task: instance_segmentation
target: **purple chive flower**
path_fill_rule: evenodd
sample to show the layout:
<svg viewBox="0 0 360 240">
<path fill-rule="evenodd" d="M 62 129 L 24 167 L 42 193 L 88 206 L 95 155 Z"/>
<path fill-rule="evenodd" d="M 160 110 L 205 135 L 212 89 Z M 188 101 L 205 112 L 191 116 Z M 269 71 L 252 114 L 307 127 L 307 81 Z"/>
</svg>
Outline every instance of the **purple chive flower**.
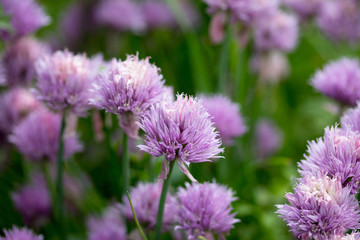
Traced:
<svg viewBox="0 0 360 240">
<path fill-rule="evenodd" d="M 337 235 L 332 238 L 332 240 L 359 240 L 360 238 L 360 233 L 358 232 L 354 232 L 347 234 L 343 234 Z"/>
<path fill-rule="evenodd" d="M 15 126 L 22 120 L 27 117 L 30 113 L 41 108 L 41 103 L 37 100 L 34 95 L 25 89 L 19 88 L 14 88 L 0 95 L 0 113 L 1 111 L 0 120 L 0 132 L 7 134 L 10 134 Z"/>
<path fill-rule="evenodd" d="M 325 0 L 282 0 L 284 4 L 296 12 L 296 14 L 300 16 L 302 20 L 303 19 L 308 19 L 309 17 L 316 16 L 319 12 L 321 8 L 323 3 L 327 1 Z"/>
<path fill-rule="evenodd" d="M 279 4 L 279 0 L 229 0 L 230 10 L 232 15 L 235 19 L 244 23 L 248 25 L 252 25 L 263 18 L 265 18 L 271 14 L 278 9 Z"/>
<path fill-rule="evenodd" d="M 335 235 L 341 235 L 348 229 L 356 229 L 360 227 L 359 205 L 354 195 L 350 194 L 351 189 L 347 187 L 343 188 L 341 180 L 336 176 L 330 179 L 326 174 L 322 174 L 317 177 L 313 176 L 307 176 L 298 183 L 294 190 L 294 193 L 287 193 L 286 197 L 291 205 L 277 205 L 278 209 L 277 213 L 285 220 L 294 236 L 300 239 L 331 239 Z"/>
<path fill-rule="evenodd" d="M 29 160 L 36 161 L 40 161 L 47 160 L 56 161 L 57 158 L 61 119 L 60 115 L 48 111 L 44 109 L 32 113 L 17 126 L 14 129 L 13 133 L 9 138 L 10 142 L 14 143 L 20 152 L 26 156 Z M 65 133 L 64 140 L 64 153 L 66 158 L 83 149 L 74 133 Z"/>
<path fill-rule="evenodd" d="M 247 128 L 241 115 L 239 109 L 239 105 L 235 103 L 231 102 L 231 100 L 225 96 L 219 95 L 212 96 L 201 96 L 202 104 L 211 116 L 215 126 L 219 133 L 221 137 L 223 143 L 227 145 L 232 145 L 233 139 L 242 135 L 246 132 Z"/>
<path fill-rule="evenodd" d="M 180 207 L 178 211 L 177 218 L 178 224 L 177 228 L 182 229 L 186 232 L 188 239 L 193 240 L 198 239 L 199 236 L 204 236 L 207 234 L 215 234 L 219 235 L 219 239 L 226 239 L 223 237 L 229 233 L 229 232 L 239 220 L 235 218 L 235 214 L 230 212 L 232 211 L 231 203 L 237 199 L 231 189 L 229 189 L 216 183 L 194 183 L 191 185 L 185 182 L 185 188 L 179 188 L 177 196 L 179 200 Z"/>
<path fill-rule="evenodd" d="M 360 101 L 355 108 L 347 110 L 341 118 L 341 126 L 346 127 L 352 130 L 352 131 L 360 133 Z"/>
<path fill-rule="evenodd" d="M 0 0 L 0 4 L 3 7 L 5 14 L 11 17 L 11 24 L 16 33 L 17 36 L 19 36 L 33 33 L 40 28 L 49 24 L 50 20 L 49 16 L 46 15 L 42 8 L 38 5 L 36 1 L 32 0 Z M 7 31 L 5 29 L 0 29 L 1 30 Z"/>
<path fill-rule="evenodd" d="M 151 106 L 150 111 L 140 118 L 139 127 L 145 131 L 145 144 L 138 147 L 143 151 L 147 152 L 151 155 L 157 157 L 164 155 L 164 159 L 160 179 L 165 180 L 168 174 L 170 162 L 176 160 L 182 172 L 188 176 L 192 181 L 196 181 L 192 176 L 184 164 L 188 165 L 191 163 L 195 163 L 208 161 L 212 158 L 220 158 L 219 154 L 224 150 L 220 148 L 221 142 L 218 134 L 211 120 L 211 117 L 198 99 L 181 94 L 177 96 L 177 100 L 173 103 L 163 101 L 155 105 Z"/>
<path fill-rule="evenodd" d="M 176 26 L 176 22 L 171 10 L 168 5 L 164 2 L 159 0 L 147 0 L 143 2 L 142 2 L 140 6 L 141 7 L 142 15 L 144 16 L 147 27 L 148 28 L 152 28 L 171 27 L 169 28 Z"/>
<path fill-rule="evenodd" d="M 41 235 L 36 235 L 32 230 L 25 228 L 19 228 L 15 226 L 12 226 L 14 227 L 10 230 L 4 230 L 5 236 L 4 238 L 0 237 L 0 240 L 43 240 L 43 236 Z"/>
<path fill-rule="evenodd" d="M 128 31 L 128 30 L 137 32 L 142 31 L 145 27 L 145 20 L 143 17 L 139 4 L 133 1 L 129 0 L 102 0 L 99 4 L 96 9 L 95 15 L 95 19 L 99 24 L 111 27 L 121 31 Z"/>
<path fill-rule="evenodd" d="M 334 127 L 328 128 L 325 129 L 324 137 L 314 141 L 309 142 L 308 149 L 308 155 L 305 156 L 305 160 L 303 160 L 299 163 L 300 173 L 303 176 L 309 175 L 316 176 L 319 172 L 324 171 L 331 177 L 338 176 L 344 186 L 350 186 L 352 193 L 356 193 L 360 186 L 360 162 L 358 161 L 360 157 L 360 135 L 356 132 L 354 132 L 347 128 L 341 129 Z"/>
<path fill-rule="evenodd" d="M 35 65 L 37 76 L 37 88 L 36 93 L 39 99 L 48 104 L 48 106 L 57 111 L 62 111 L 69 107 L 75 113 L 82 116 L 86 111 L 90 107 L 88 103 L 90 95 L 90 88 L 95 77 L 95 70 L 90 61 L 85 55 L 75 55 L 66 50 L 64 51 L 57 51 L 52 55 L 46 56 L 38 60 Z"/>
<path fill-rule="evenodd" d="M 297 18 L 293 15 L 284 12 L 279 10 L 280 11 L 274 11 L 271 15 L 267 17 L 263 17 L 261 21 L 259 21 L 255 28 L 255 44 L 258 49 L 263 51 L 266 50 L 272 50 L 272 49 L 284 51 L 289 51 L 293 50 L 296 46 L 298 37 L 298 23 Z"/>
<path fill-rule="evenodd" d="M 27 85 L 31 84 L 34 79 L 35 75 L 35 71 L 34 62 L 41 57 L 50 53 L 49 47 L 45 44 L 36 40 L 36 39 L 29 37 L 24 37 L 17 39 L 13 42 L 5 49 L 4 54 L 1 61 L 4 67 L 5 75 L 7 80 L 6 84 L 10 86 L 21 85 Z"/>
<path fill-rule="evenodd" d="M 328 37 L 335 41 L 343 41 L 356 42 L 360 37 L 360 6 L 357 0 L 338 0 L 336 1 L 324 1 L 324 2 L 318 15 L 317 21 L 320 28 Z"/>
<path fill-rule="evenodd" d="M 325 66 L 323 70 L 318 70 L 315 74 L 311 81 L 311 83 L 317 90 L 325 95 L 338 101 L 344 104 L 354 106 L 359 99 L 360 101 L 360 66 L 358 60 L 346 58 L 343 58 L 339 60 L 332 62 Z"/>
<path fill-rule="evenodd" d="M 121 213 L 118 208 L 114 207 L 115 206 L 111 206 L 106 208 L 101 217 L 97 217 L 93 216 L 89 218 L 87 222 L 88 236 L 89 240 L 127 240 L 127 233 L 126 226 L 121 217 Z"/>
<path fill-rule="evenodd" d="M 129 194 L 137 217 L 140 223 L 144 226 L 149 229 L 155 228 L 160 198 L 162 187 L 162 183 L 139 183 L 136 187 L 131 190 Z M 175 198 L 169 194 L 168 194 L 166 199 L 164 211 L 163 222 L 163 230 L 169 230 L 174 223 L 177 210 L 177 203 Z M 124 202 L 120 205 L 120 209 L 127 219 L 134 221 L 133 215 L 128 199 L 126 195 L 124 195 L 122 201 Z"/>
<path fill-rule="evenodd" d="M 229 5 L 229 0 L 203 0 L 208 6 L 207 11 L 208 13 L 213 14 L 220 11 L 222 12 L 228 10 L 230 6 Z"/>
<path fill-rule="evenodd" d="M 51 217 L 52 210 L 51 197 L 48 191 L 44 176 L 40 174 L 37 174 L 32 176 L 30 183 L 23 186 L 11 194 L 12 199 L 15 207 L 21 214 L 23 218 L 26 225 L 38 227 L 44 226 Z"/>
<path fill-rule="evenodd" d="M 261 119 L 256 125 L 256 130 L 255 134 L 256 138 L 256 152 L 258 157 L 261 158 L 265 158 L 269 157 L 278 151 L 281 146 L 282 142 L 282 135 L 280 131 L 276 125 L 271 121 L 266 119 Z"/>
<path fill-rule="evenodd" d="M 139 128 L 135 123 L 138 119 L 138 117 L 144 114 L 149 108 L 153 104 L 163 99 L 165 92 L 163 76 L 160 73 L 160 69 L 149 62 L 149 58 L 139 59 L 137 55 L 129 55 L 125 61 L 117 61 L 114 59 L 108 68 L 101 74 L 97 78 L 93 91 L 93 98 L 89 100 L 91 104 L 101 109 L 104 109 L 108 112 L 118 115 L 120 125 L 129 136 L 133 138 L 137 138 Z"/>
</svg>

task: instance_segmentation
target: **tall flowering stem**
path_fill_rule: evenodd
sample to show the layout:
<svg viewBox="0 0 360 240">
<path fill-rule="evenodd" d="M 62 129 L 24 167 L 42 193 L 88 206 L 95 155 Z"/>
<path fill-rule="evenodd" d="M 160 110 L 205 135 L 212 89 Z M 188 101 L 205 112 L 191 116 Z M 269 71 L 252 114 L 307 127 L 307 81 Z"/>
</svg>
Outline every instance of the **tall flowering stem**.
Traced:
<svg viewBox="0 0 360 240">
<path fill-rule="evenodd" d="M 169 185 L 170 185 L 170 179 L 173 169 L 175 161 L 174 159 L 174 161 L 170 161 L 169 173 L 168 173 L 167 177 L 163 183 L 162 190 L 160 198 L 158 210 L 156 227 L 155 240 L 160 240 L 161 238 L 162 222 L 163 220 L 164 208 Z"/>
<path fill-rule="evenodd" d="M 123 137 L 123 141 L 122 160 L 122 176 L 123 192 L 125 192 L 128 190 L 129 182 L 129 176 L 130 168 L 129 157 L 128 140 L 128 136 L 124 131 Z"/>
<path fill-rule="evenodd" d="M 129 205 L 130 204 L 134 219 L 137 227 L 139 231 L 141 236 L 142 236 L 143 240 L 147 240 L 147 238 L 141 227 L 141 226 L 137 217 L 131 201 L 131 199 L 128 191 L 126 191 L 127 196 L 129 201 Z"/>
<path fill-rule="evenodd" d="M 66 239 L 66 233 L 64 223 L 64 216 L 63 195 L 63 170 L 64 144 L 63 137 L 65 129 L 65 111 L 66 110 L 62 111 L 61 124 L 59 138 L 58 158 L 57 161 L 57 175 L 56 192 L 57 196 L 56 196 L 58 225 L 59 225 L 59 231 L 61 239 Z"/>
</svg>

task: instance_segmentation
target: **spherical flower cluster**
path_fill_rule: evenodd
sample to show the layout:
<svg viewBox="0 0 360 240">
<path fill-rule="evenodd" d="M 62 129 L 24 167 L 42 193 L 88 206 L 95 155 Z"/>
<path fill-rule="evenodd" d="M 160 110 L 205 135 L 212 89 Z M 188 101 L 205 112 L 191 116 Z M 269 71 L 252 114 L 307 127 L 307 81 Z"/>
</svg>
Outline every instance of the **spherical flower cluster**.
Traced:
<svg viewBox="0 0 360 240">
<path fill-rule="evenodd" d="M 162 183 L 139 183 L 135 188 L 131 189 L 130 193 L 129 193 L 134 210 L 139 221 L 142 225 L 149 229 L 155 228 L 160 198 L 162 187 Z M 175 216 L 177 209 L 177 203 L 175 198 L 169 194 L 167 194 L 164 211 L 163 222 L 163 229 L 168 230 L 174 224 Z M 119 206 L 122 212 L 126 218 L 132 221 L 134 220 L 133 214 L 130 206 L 129 201 L 125 194 L 122 200 L 124 202 Z"/>
<path fill-rule="evenodd" d="M 72 111 L 80 115 L 84 114 L 89 107 L 88 101 L 89 101 L 90 88 L 95 77 L 94 68 L 92 68 L 90 60 L 87 59 L 85 55 L 75 55 L 66 50 L 64 51 L 57 51 L 52 55 L 46 56 L 38 60 L 35 65 L 37 76 L 37 88 L 36 93 L 39 99 L 45 102 L 53 109 L 57 111 L 61 111 L 67 108 L 71 108 Z"/>
<path fill-rule="evenodd" d="M 247 128 L 241 115 L 239 111 L 239 106 L 235 103 L 231 102 L 230 98 L 220 95 L 216 95 L 214 96 L 201 96 L 202 104 L 211 116 L 215 126 L 219 133 L 224 144 L 231 145 L 234 138 L 242 135 L 246 132 Z"/>
<path fill-rule="evenodd" d="M 93 98 L 89 99 L 91 104 L 101 109 L 104 109 L 108 112 L 118 115 L 120 125 L 130 137 L 136 138 L 138 134 L 138 127 L 135 123 L 139 116 L 143 115 L 149 108 L 153 104 L 163 99 L 165 92 L 163 76 L 160 73 L 160 69 L 149 62 L 149 58 L 139 60 L 138 55 L 134 56 L 130 55 L 125 61 L 119 61 L 113 60 L 108 69 L 98 76 L 93 91 Z"/>
<path fill-rule="evenodd" d="M 360 6 L 358 0 L 344 0 L 340 1 L 324 1 L 317 19 L 318 24 L 320 28 L 327 36 L 336 41 L 344 41 L 355 42 L 360 39 Z"/>
<path fill-rule="evenodd" d="M 88 240 L 127 240 L 127 235 L 126 226 L 121 217 L 121 213 L 120 213 L 119 209 L 113 206 L 109 206 L 104 212 L 101 217 L 96 217 L 94 216 L 89 218 L 87 222 L 88 236 Z"/>
<path fill-rule="evenodd" d="M 289 7 L 297 13 L 302 19 L 306 19 L 313 16 L 316 16 L 319 12 L 321 8 L 323 3 L 327 1 L 324 0 L 283 0 L 284 4 Z"/>
<path fill-rule="evenodd" d="M 296 47 L 298 36 L 298 23 L 297 18 L 293 15 L 284 12 L 280 10 L 272 12 L 271 16 L 261 19 L 257 24 L 255 28 L 255 44 L 258 49 L 262 50 L 266 50 L 277 49 L 283 51 L 290 51 Z"/>
<path fill-rule="evenodd" d="M 0 237 L 0 240 L 43 240 L 43 236 L 41 235 L 36 235 L 32 230 L 25 228 L 19 228 L 15 226 L 10 230 L 4 230 L 5 236 L 4 238 Z"/>
<path fill-rule="evenodd" d="M 325 95 L 338 101 L 344 104 L 351 105 L 351 106 L 355 105 L 358 100 L 360 100 L 360 67 L 359 62 L 355 59 L 342 58 L 325 66 L 323 70 L 317 71 L 311 81 L 312 86 Z"/>
<path fill-rule="evenodd" d="M 7 134 L 10 134 L 15 126 L 22 120 L 27 117 L 30 113 L 41 108 L 42 107 L 40 102 L 36 100 L 35 96 L 25 89 L 19 88 L 14 88 L 0 95 L 0 113 L 1 111 L 0 120 L 0 132 Z"/>
<path fill-rule="evenodd" d="M 21 85 L 27 85 L 31 84 L 34 79 L 35 75 L 35 71 L 34 62 L 41 57 L 50 54 L 50 50 L 48 46 L 40 42 L 33 38 L 29 37 L 23 37 L 18 39 L 13 42 L 5 49 L 4 54 L 2 58 L 2 62 L 5 70 L 6 84 L 10 86 Z"/>
<path fill-rule="evenodd" d="M 14 203 L 16 209 L 20 212 L 23 217 L 24 221 L 27 225 L 39 227 L 43 226 L 49 219 L 51 215 L 52 210 L 51 197 L 48 191 L 47 186 L 45 180 L 43 176 L 39 174 L 33 175 L 30 184 L 25 185 L 16 191 L 11 194 L 12 199 Z"/>
<path fill-rule="evenodd" d="M 29 160 L 38 161 L 48 160 L 55 161 L 57 158 L 61 119 L 59 115 L 50 112 L 46 110 L 42 109 L 31 114 L 18 125 L 14 128 L 13 133 L 9 138 L 11 142 L 15 144 L 19 151 L 26 156 Z M 67 158 L 76 152 L 80 151 L 82 148 L 77 139 L 74 133 L 65 133 L 64 140 L 64 156 Z"/>
<path fill-rule="evenodd" d="M 202 105 L 200 100 L 195 98 L 186 96 L 181 94 L 177 96 L 177 100 L 173 103 L 163 101 L 152 106 L 148 112 L 142 117 L 139 124 L 140 128 L 144 130 L 145 134 L 145 144 L 138 147 L 143 151 L 147 152 L 151 155 L 157 157 L 164 155 L 164 159 L 162 171 L 160 179 L 166 179 L 169 169 L 170 161 L 176 160 L 180 168 L 191 180 L 195 181 L 184 164 L 196 163 L 201 162 L 208 161 L 212 158 L 220 158 L 219 154 L 224 150 L 220 148 L 221 142 L 211 120 L 211 116 Z"/>
<path fill-rule="evenodd" d="M 23 35 L 30 34 L 34 32 L 38 29 L 49 24 L 50 20 L 49 16 L 46 15 L 41 7 L 33 0 L 0 0 L 0 4 L 3 8 L 5 13 L 11 17 L 11 24 L 15 31 L 17 36 Z"/>
<path fill-rule="evenodd" d="M 137 32 L 143 30 L 145 27 L 145 20 L 142 15 L 139 7 L 137 3 L 133 1 L 127 0 L 121 0 L 123 1 L 115 0 L 102 0 L 97 7 L 95 14 L 95 20 L 101 25 L 109 26 L 118 30 L 124 31 L 128 30 Z"/>
<path fill-rule="evenodd" d="M 188 239 L 198 239 L 199 235 L 204 237 L 207 234 L 215 234 L 219 235 L 219 239 L 224 239 L 224 235 L 227 235 L 229 232 L 239 220 L 235 219 L 235 214 L 231 213 L 232 209 L 231 204 L 236 199 L 233 192 L 229 189 L 216 183 L 206 183 L 200 184 L 196 183 L 190 184 L 186 183 L 185 188 L 180 188 L 177 195 L 179 201 L 180 207 L 177 214 L 178 228 L 182 229 L 186 232 Z"/>
<path fill-rule="evenodd" d="M 273 154 L 277 152 L 281 146 L 282 140 L 282 136 L 280 131 L 276 125 L 271 121 L 266 119 L 261 119 L 256 125 L 256 130 L 255 134 L 256 138 L 256 152 L 258 157 L 260 158 L 264 158 L 269 157 Z"/>
<path fill-rule="evenodd" d="M 302 176 L 310 175 L 315 176 L 321 171 L 325 171 L 330 177 L 338 176 L 344 186 L 350 186 L 352 193 L 356 193 L 360 186 L 360 162 L 358 162 L 360 150 L 359 148 L 360 144 L 360 135 L 356 132 L 354 132 L 346 128 L 340 129 L 335 127 L 325 129 L 324 138 L 317 141 L 313 141 L 309 142 L 308 150 L 308 155 L 299 164 L 300 172 Z"/>
<path fill-rule="evenodd" d="M 298 183 L 293 192 L 285 195 L 291 205 L 277 205 L 278 209 L 277 213 L 286 221 L 292 233 L 299 239 L 331 239 L 335 235 L 343 235 L 345 230 L 350 229 L 356 229 L 360 227 L 359 220 L 360 222 L 359 207 L 355 195 L 350 194 L 351 188 L 347 187 L 343 188 L 341 180 L 337 176 L 330 178 L 324 174 L 320 176 L 307 176 Z"/>
</svg>

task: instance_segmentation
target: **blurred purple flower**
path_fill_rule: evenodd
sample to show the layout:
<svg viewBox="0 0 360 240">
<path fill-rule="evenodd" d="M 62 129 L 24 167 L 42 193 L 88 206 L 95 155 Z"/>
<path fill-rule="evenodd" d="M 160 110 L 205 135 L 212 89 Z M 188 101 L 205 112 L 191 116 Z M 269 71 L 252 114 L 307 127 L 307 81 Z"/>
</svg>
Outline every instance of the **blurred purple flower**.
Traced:
<svg viewBox="0 0 360 240">
<path fill-rule="evenodd" d="M 48 111 L 44 109 L 42 109 L 31 114 L 18 125 L 14 129 L 13 133 L 9 138 L 10 142 L 14 143 L 20 152 L 32 161 L 40 161 L 47 160 L 56 161 L 57 158 L 61 119 L 59 115 Z M 65 133 L 64 140 L 64 154 L 66 158 L 83 149 L 75 134 L 76 133 Z"/>
<path fill-rule="evenodd" d="M 282 0 L 284 4 L 296 12 L 297 15 L 302 19 L 308 19 L 309 17 L 316 16 L 319 12 L 321 8 L 323 3 L 327 1 L 328 0 Z"/>
<path fill-rule="evenodd" d="M 126 226 L 121 217 L 121 213 L 118 208 L 113 206 L 106 208 L 101 217 L 97 217 L 93 216 L 87 220 L 88 238 L 90 240 L 127 240 L 127 233 Z"/>
<path fill-rule="evenodd" d="M 223 237 L 229 233 L 229 232 L 239 220 L 234 218 L 235 214 L 230 212 L 232 211 L 231 203 L 237 199 L 231 189 L 229 189 L 216 183 L 194 183 L 191 185 L 185 182 L 185 188 L 179 188 L 177 196 L 179 200 L 180 206 L 177 216 L 178 225 L 177 228 L 182 229 L 186 232 L 188 239 L 193 240 L 198 239 L 199 236 L 204 236 L 208 234 L 212 235 L 212 233 L 219 235 L 219 239 L 226 239 Z"/>
<path fill-rule="evenodd" d="M 256 138 L 256 153 L 259 158 L 265 158 L 269 157 L 278 151 L 281 146 L 282 142 L 282 135 L 280 131 L 276 125 L 271 121 L 267 119 L 262 119 L 257 122 L 256 126 L 256 130 L 255 134 Z"/>
<path fill-rule="evenodd" d="M 36 39 L 29 37 L 24 37 L 17 39 L 7 46 L 5 50 L 2 58 L 2 62 L 5 72 L 6 80 L 6 84 L 10 86 L 21 85 L 29 85 L 33 82 L 35 75 L 35 71 L 34 62 L 38 59 L 46 55 L 50 54 L 50 48 L 45 44 L 36 40 Z"/>
<path fill-rule="evenodd" d="M 16 209 L 20 212 L 23 217 L 25 224 L 29 226 L 40 227 L 44 226 L 50 218 L 52 213 L 52 206 L 50 193 L 48 191 L 46 183 L 43 175 L 39 174 L 34 174 L 31 178 L 31 182 L 23 186 L 19 189 L 11 194 L 12 199 Z"/>
<path fill-rule="evenodd" d="M 217 12 L 222 12 L 228 10 L 230 6 L 229 5 L 229 0 L 203 0 L 208 6 L 207 11 L 208 13 L 213 14 Z"/>
<path fill-rule="evenodd" d="M 149 62 L 149 58 L 139 59 L 137 55 L 129 55 L 125 61 L 117 61 L 114 59 L 108 69 L 98 76 L 93 89 L 93 96 L 90 100 L 90 104 L 114 114 L 118 115 L 120 125 L 129 136 L 133 138 L 137 138 L 139 128 L 135 123 L 138 119 L 138 117 L 144 114 L 149 108 L 153 104 L 163 99 L 165 92 L 163 76 L 160 73 L 160 69 Z"/>
<path fill-rule="evenodd" d="M 360 6 L 358 0 L 335 0 L 333 1 L 324 1 L 317 19 L 318 24 L 321 30 L 330 38 L 335 41 L 345 41 L 354 42 L 359 40 L 360 36 Z"/>
<path fill-rule="evenodd" d="M 224 38 L 225 34 L 226 14 L 225 12 L 220 12 L 215 14 L 214 14 L 211 19 L 209 27 L 209 32 L 210 38 L 213 43 L 218 44 L 222 42 Z"/>
<path fill-rule="evenodd" d="M 233 139 L 242 135 L 247 131 L 247 128 L 242 117 L 240 113 L 240 109 L 238 104 L 232 102 L 228 97 L 220 95 L 208 96 L 200 96 L 202 104 L 211 116 L 215 126 L 219 133 L 223 143 L 227 145 L 232 145 Z"/>
<path fill-rule="evenodd" d="M 139 4 L 133 1 L 129 0 L 102 0 L 99 4 L 96 9 L 95 16 L 95 20 L 101 25 L 109 26 L 121 31 L 126 31 L 128 30 L 136 32 L 142 31 L 145 27 L 145 20 L 143 17 Z"/>
<path fill-rule="evenodd" d="M 354 106 L 359 99 L 360 101 L 360 67 L 359 63 L 357 59 L 342 58 L 342 59 L 332 62 L 325 66 L 323 70 L 318 70 L 312 78 L 311 83 L 315 89 L 327 96 L 336 100 L 344 104 Z"/>
<path fill-rule="evenodd" d="M 303 177 L 307 175 L 317 176 L 319 172 L 323 171 L 327 173 L 327 175 L 333 177 L 338 176 L 344 186 L 350 186 L 352 193 L 356 193 L 360 186 L 360 163 L 358 160 L 360 156 L 360 135 L 356 132 L 354 132 L 347 128 L 340 129 L 336 127 L 325 128 L 324 138 L 321 138 L 316 141 L 309 142 L 307 151 L 309 155 L 305 155 L 305 160 L 302 160 L 299 164 L 299 172 Z"/>
<path fill-rule="evenodd" d="M 91 65 L 91 61 L 84 55 L 75 55 L 66 50 L 64 51 L 57 51 L 52 55 L 46 56 L 40 59 L 35 63 L 35 67 L 37 75 L 37 90 L 34 91 L 38 97 L 38 99 L 44 101 L 50 107 L 56 111 L 62 111 L 67 108 L 69 108 L 75 113 L 83 116 L 90 107 L 89 103 L 88 103 L 90 95 L 90 88 L 95 78 L 96 69 Z"/>
<path fill-rule="evenodd" d="M 155 229 L 156 224 L 158 209 L 162 187 L 162 183 L 140 183 L 134 188 L 132 188 L 129 194 L 137 217 L 140 223 L 144 226 L 149 229 Z M 174 223 L 177 210 L 177 204 L 176 200 L 172 195 L 168 194 L 165 203 L 164 213 L 163 220 L 163 226 L 162 224 L 164 230 L 169 230 Z M 134 221 L 133 215 L 128 199 L 126 195 L 124 195 L 122 201 L 124 202 L 120 205 L 120 209 L 127 219 Z"/>
<path fill-rule="evenodd" d="M 40 28 L 49 24 L 51 19 L 47 16 L 43 10 L 37 3 L 35 0 L 0 0 L 0 4 L 3 8 L 5 13 L 11 17 L 11 24 L 15 31 L 17 36 L 25 35 L 30 34 L 36 31 Z M 0 29 L 1 30 L 6 31 L 6 29 Z"/>
<path fill-rule="evenodd" d="M 341 180 L 336 176 L 330 179 L 326 174 L 322 174 L 317 177 L 313 176 L 307 176 L 298 183 L 294 190 L 294 193 L 287 193 L 286 197 L 291 205 L 277 205 L 278 209 L 277 213 L 285 220 L 294 236 L 300 239 L 333 239 L 334 235 L 342 235 L 348 229 L 356 229 L 360 227 L 359 205 L 354 195 L 350 194 L 351 189 L 347 187 L 343 189 Z"/>
<path fill-rule="evenodd" d="M 298 22 L 295 16 L 284 12 L 279 10 L 280 11 L 275 11 L 268 17 L 263 17 L 257 24 L 255 28 L 255 43 L 256 47 L 260 50 L 272 50 L 291 51 L 296 47 L 298 38 Z"/>
<path fill-rule="evenodd" d="M 341 118 L 341 126 L 346 127 L 352 130 L 352 131 L 360 133 L 360 102 L 358 102 L 356 107 L 351 109 L 347 110 Z"/>
<path fill-rule="evenodd" d="M 171 10 L 167 4 L 163 1 L 159 0 L 145 0 L 145 1 L 141 3 L 140 8 L 141 6 L 142 15 L 143 15 L 146 22 L 147 28 L 155 28 L 168 27 L 170 28 L 176 26 L 176 22 Z"/>
<path fill-rule="evenodd" d="M 0 113 L 1 111 L 0 120 L 0 132 L 7 134 L 10 134 L 15 126 L 20 123 L 20 121 L 27 117 L 30 113 L 41 108 L 42 106 L 40 102 L 36 100 L 35 96 L 26 89 L 18 88 L 13 88 L 8 91 L 1 94 L 0 97 Z"/>
<path fill-rule="evenodd" d="M 35 235 L 35 234 L 32 230 L 25 228 L 19 228 L 15 226 L 13 226 L 11 230 L 4 230 L 5 236 L 4 238 L 0 237 L 0 240 L 43 240 L 43 236 L 41 235 Z"/>
<path fill-rule="evenodd" d="M 164 159 L 161 174 L 159 178 L 163 181 L 168 176 L 170 161 L 177 160 L 178 165 L 182 172 L 188 176 L 192 181 L 196 181 L 192 176 L 184 164 L 188 165 L 191 163 L 195 163 L 208 161 L 212 158 L 222 158 L 218 155 L 224 151 L 220 148 L 221 144 L 218 133 L 215 129 L 209 114 L 198 99 L 181 94 L 177 96 L 177 100 L 173 103 L 164 101 L 150 107 L 150 111 L 141 117 L 139 125 L 141 129 L 145 131 L 145 145 L 139 145 L 139 148 L 153 156 L 158 157 L 164 155 Z"/>
</svg>

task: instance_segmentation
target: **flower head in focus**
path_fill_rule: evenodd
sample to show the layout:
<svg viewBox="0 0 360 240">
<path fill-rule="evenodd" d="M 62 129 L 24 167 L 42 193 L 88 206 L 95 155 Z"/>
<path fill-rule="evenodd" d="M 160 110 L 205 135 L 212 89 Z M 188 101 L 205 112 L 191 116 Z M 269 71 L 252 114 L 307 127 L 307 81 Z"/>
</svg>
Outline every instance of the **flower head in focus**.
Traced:
<svg viewBox="0 0 360 240">
<path fill-rule="evenodd" d="M 4 230 L 5 236 L 4 238 L 0 237 L 0 240 L 43 240 L 43 236 L 41 235 L 36 235 L 32 230 L 25 228 L 19 228 L 15 226 L 12 226 L 14 227 L 10 230 Z"/>
<path fill-rule="evenodd" d="M 360 101 L 360 66 L 358 60 L 346 58 L 343 58 L 339 60 L 332 62 L 325 66 L 323 70 L 318 70 L 315 74 L 311 81 L 311 83 L 315 89 L 327 96 L 347 105 L 354 106 L 359 99 Z"/>
<path fill-rule="evenodd" d="M 220 148 L 221 142 L 218 134 L 211 120 L 211 116 L 202 105 L 199 99 L 181 94 L 177 98 L 175 102 L 167 102 L 163 101 L 150 107 L 150 109 L 145 115 L 141 117 L 139 124 L 140 128 L 145 131 L 145 144 L 138 147 L 143 151 L 147 152 L 151 155 L 157 157 L 164 155 L 164 159 L 160 179 L 165 179 L 168 174 L 169 170 L 170 161 L 177 160 L 178 165 L 183 173 L 187 175 L 192 181 L 196 181 L 192 176 L 184 164 L 196 163 L 201 162 L 208 161 L 212 158 L 220 158 L 219 154 L 224 150 Z"/>
<path fill-rule="evenodd" d="M 201 183 L 203 184 L 196 183 L 190 184 L 186 183 L 185 188 L 179 188 L 177 196 L 179 200 L 180 207 L 178 211 L 177 218 L 178 225 L 177 228 L 182 229 L 186 232 L 188 239 L 193 240 L 198 239 L 199 236 L 205 236 L 208 234 L 215 234 L 219 235 L 219 239 L 225 239 L 223 235 L 227 235 L 229 232 L 239 220 L 235 219 L 235 215 L 232 211 L 231 203 L 236 200 L 233 191 L 216 183 Z"/>
<path fill-rule="evenodd" d="M 307 176 L 298 183 L 294 190 L 294 193 L 285 194 L 290 204 L 277 205 L 278 209 L 277 213 L 286 221 L 292 233 L 299 239 L 334 239 L 331 237 L 338 235 L 343 235 L 347 229 L 356 229 L 360 227 L 359 205 L 354 195 L 350 194 L 351 189 L 348 187 L 343 188 L 340 178 L 336 177 L 330 178 L 324 174 L 320 174 L 317 176 Z"/>
</svg>

